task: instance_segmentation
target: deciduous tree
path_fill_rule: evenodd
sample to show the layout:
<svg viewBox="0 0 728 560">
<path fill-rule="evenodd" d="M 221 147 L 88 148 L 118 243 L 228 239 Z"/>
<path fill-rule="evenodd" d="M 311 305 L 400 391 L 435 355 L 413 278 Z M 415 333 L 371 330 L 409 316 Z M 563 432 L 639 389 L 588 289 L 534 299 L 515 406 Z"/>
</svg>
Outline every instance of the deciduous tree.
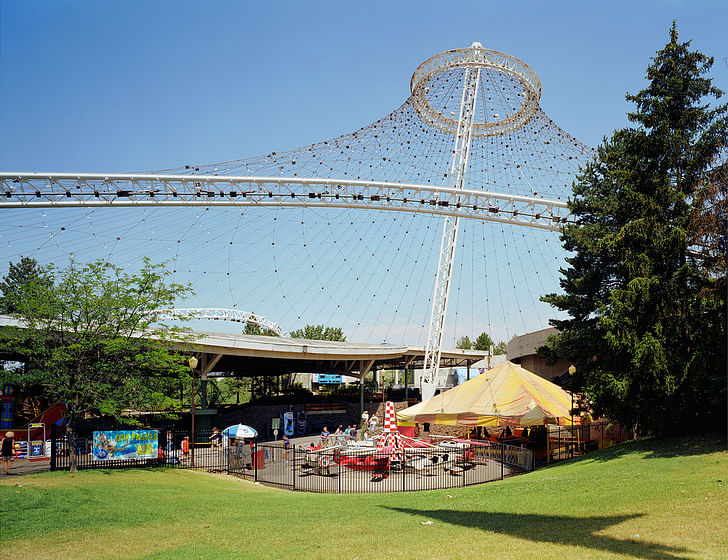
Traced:
<svg viewBox="0 0 728 560">
<path fill-rule="evenodd" d="M 64 400 L 67 404 L 69 445 L 74 449 L 76 422 L 87 413 L 120 416 L 125 409 L 167 408 L 169 380 L 188 376 L 185 360 L 172 349 L 172 341 L 190 339 L 177 328 L 155 324 L 159 311 L 173 307 L 175 299 L 191 292 L 189 287 L 167 282 L 169 273 L 163 265 L 153 265 L 147 260 L 137 274 L 129 274 L 108 262 L 98 261 L 87 265 L 72 264 L 62 271 L 49 265 L 44 276 L 26 283 L 16 308 L 22 327 L 2 329 L 0 342 L 6 349 L 25 357 L 28 365 L 22 374 L 27 382 L 41 383 L 48 397 Z M 75 470 L 75 455 L 71 454 L 71 468 Z"/>
<path fill-rule="evenodd" d="M 331 327 L 327 327 L 323 325 L 307 325 L 302 329 L 295 330 L 290 333 L 291 338 L 300 338 L 312 340 L 325 340 L 345 342 L 346 338 L 341 328 Z"/>
</svg>

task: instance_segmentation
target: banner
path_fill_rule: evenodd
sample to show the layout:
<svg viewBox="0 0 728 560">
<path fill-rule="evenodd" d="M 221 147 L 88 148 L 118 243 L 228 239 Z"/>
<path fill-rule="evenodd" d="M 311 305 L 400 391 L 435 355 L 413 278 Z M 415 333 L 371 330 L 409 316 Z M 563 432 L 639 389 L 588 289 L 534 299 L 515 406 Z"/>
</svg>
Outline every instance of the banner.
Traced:
<svg viewBox="0 0 728 560">
<path fill-rule="evenodd" d="M 158 457 L 158 442 L 159 434 L 157 430 L 137 430 L 133 431 L 93 431 L 93 445 L 92 454 L 95 461 L 141 459 L 152 459 Z"/>
</svg>

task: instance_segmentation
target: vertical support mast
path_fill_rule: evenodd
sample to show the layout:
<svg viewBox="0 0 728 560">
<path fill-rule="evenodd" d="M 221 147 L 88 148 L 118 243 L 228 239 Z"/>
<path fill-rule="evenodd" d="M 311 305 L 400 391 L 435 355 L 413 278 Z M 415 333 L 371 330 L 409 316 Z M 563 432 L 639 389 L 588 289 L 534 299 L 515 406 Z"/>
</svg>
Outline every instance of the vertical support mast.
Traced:
<svg viewBox="0 0 728 560">
<path fill-rule="evenodd" d="M 422 382 L 422 396 L 424 401 L 433 396 L 441 357 L 442 340 L 459 226 L 459 217 L 448 217 L 444 221 L 438 267 L 433 295 L 431 315 L 428 333 Z M 456 132 L 450 176 L 450 187 L 462 190 L 464 186 L 471 142 L 473 123 L 481 71 L 480 66 L 466 67 L 457 133 Z"/>
</svg>

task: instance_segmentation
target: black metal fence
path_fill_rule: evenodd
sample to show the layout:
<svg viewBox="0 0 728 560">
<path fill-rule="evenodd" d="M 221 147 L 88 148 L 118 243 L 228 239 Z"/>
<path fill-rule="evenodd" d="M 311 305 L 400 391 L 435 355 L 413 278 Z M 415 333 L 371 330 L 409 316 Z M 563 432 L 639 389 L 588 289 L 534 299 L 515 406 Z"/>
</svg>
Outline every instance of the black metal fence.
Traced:
<svg viewBox="0 0 728 560">
<path fill-rule="evenodd" d="M 401 455 L 391 450 L 382 453 L 375 448 L 354 448 L 338 447 L 326 449 L 298 448 L 291 451 L 290 484 L 294 489 L 315 492 L 350 493 L 391 492 L 455 488 L 497 480 L 530 469 L 532 465 L 532 454 L 523 447 L 516 451 L 506 444 L 494 443 L 459 443 L 441 444 L 433 447 L 407 448 Z"/>
<path fill-rule="evenodd" d="M 148 453 L 144 458 L 126 459 L 124 454 L 115 454 L 113 448 L 102 455 L 94 452 L 93 432 L 81 432 L 75 435 L 75 460 L 78 469 L 148 467 L 205 468 L 211 470 L 224 471 L 228 469 L 222 453 L 222 440 L 212 440 L 212 431 L 196 431 L 193 443 L 190 432 L 175 430 L 143 429 L 134 426 L 130 431 L 147 430 L 155 433 L 155 442 L 147 442 L 153 454 Z M 52 426 L 50 448 L 50 470 L 61 470 L 70 468 L 71 456 L 71 447 L 66 435 L 57 435 L 54 425 Z"/>
<path fill-rule="evenodd" d="M 528 449 L 500 443 L 443 443 L 434 447 L 408 449 L 399 456 L 391 451 L 379 452 L 375 447 L 357 446 L 324 448 L 284 447 L 283 443 L 236 442 L 211 438 L 213 432 L 197 432 L 193 446 L 189 432 L 157 430 L 156 435 L 156 454 L 152 457 L 133 459 L 115 458 L 113 452 L 102 459 L 93 452 L 93 434 L 79 434 L 75 439 L 75 456 L 77 469 L 158 467 L 203 469 L 212 472 L 223 472 L 264 483 L 301 491 L 347 493 L 407 491 L 459 487 L 500 479 L 533 468 L 533 456 Z M 51 471 L 70 468 L 71 450 L 65 437 L 57 437 L 53 430 L 51 442 Z"/>
<path fill-rule="evenodd" d="M 549 462 L 567 459 L 619 443 L 631 438 L 630 434 L 622 430 L 616 425 L 612 425 L 602 422 L 586 425 L 564 426 L 548 426 L 547 431 L 548 436 L 545 446 L 545 461 Z"/>
<path fill-rule="evenodd" d="M 197 431 L 193 442 L 189 432 L 170 430 L 154 430 L 154 454 L 140 459 L 124 459 L 123 455 L 99 457 L 99 453 L 94 454 L 92 434 L 81 434 L 75 439 L 75 454 L 77 469 L 146 467 L 191 468 L 235 475 L 259 482 L 300 491 L 346 493 L 388 492 L 456 488 L 497 480 L 534 469 L 537 455 L 542 462 L 568 458 L 626 439 L 626 434 L 616 433 L 602 423 L 589 426 L 549 427 L 545 456 L 526 444 L 511 444 L 499 441 L 445 441 L 433 446 L 408 448 L 399 454 L 390 449 L 379 451 L 374 447 L 352 442 L 327 448 L 291 446 L 285 448 L 282 442 L 230 441 L 225 438 L 216 439 L 211 432 Z M 71 452 L 66 437 L 59 437 L 51 430 L 51 470 L 69 469 Z"/>
</svg>

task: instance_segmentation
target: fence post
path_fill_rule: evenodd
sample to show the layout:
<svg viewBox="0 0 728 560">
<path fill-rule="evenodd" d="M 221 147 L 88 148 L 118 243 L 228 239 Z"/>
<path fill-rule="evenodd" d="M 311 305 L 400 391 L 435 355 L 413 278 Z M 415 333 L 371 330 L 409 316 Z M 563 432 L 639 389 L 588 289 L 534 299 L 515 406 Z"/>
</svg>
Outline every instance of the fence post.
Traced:
<svg viewBox="0 0 728 560">
<path fill-rule="evenodd" d="M 569 434 L 569 439 L 570 457 L 573 458 L 574 456 L 574 427 L 573 422 L 571 423 Z"/>
<path fill-rule="evenodd" d="M 56 424 L 51 424 L 51 444 L 50 467 L 50 471 L 55 471 L 57 467 L 56 462 L 56 446 L 57 432 L 57 428 Z"/>
<path fill-rule="evenodd" d="M 501 448 L 501 480 L 505 479 L 504 478 L 504 454 L 505 444 L 501 441 L 499 444 Z"/>
<path fill-rule="evenodd" d="M 463 455 L 462 459 L 463 459 L 461 475 L 462 475 L 462 486 L 465 487 L 466 485 L 466 475 L 467 471 L 466 466 L 466 460 L 468 452 L 468 451 L 472 451 L 472 444 L 470 448 L 463 448 Z"/>
<path fill-rule="evenodd" d="M 254 481 L 257 482 L 258 478 L 258 472 L 259 462 L 257 452 L 258 451 L 257 446 L 257 439 L 254 439 L 253 455 L 252 460 L 253 465 L 254 469 Z"/>
<path fill-rule="evenodd" d="M 561 431 L 561 426 L 559 426 L 558 429 L 558 460 L 561 460 L 562 449 L 562 445 L 561 436 L 562 436 Z"/>
<path fill-rule="evenodd" d="M 295 475 L 297 460 L 297 454 L 296 445 L 294 443 L 292 453 L 292 458 L 289 463 L 290 464 L 292 481 L 292 487 L 295 491 Z"/>
<path fill-rule="evenodd" d="M 401 468 L 402 482 L 403 482 L 402 486 L 402 490 L 406 492 L 406 478 L 407 480 L 406 471 L 406 455 L 402 452 L 401 459 Z"/>
</svg>

